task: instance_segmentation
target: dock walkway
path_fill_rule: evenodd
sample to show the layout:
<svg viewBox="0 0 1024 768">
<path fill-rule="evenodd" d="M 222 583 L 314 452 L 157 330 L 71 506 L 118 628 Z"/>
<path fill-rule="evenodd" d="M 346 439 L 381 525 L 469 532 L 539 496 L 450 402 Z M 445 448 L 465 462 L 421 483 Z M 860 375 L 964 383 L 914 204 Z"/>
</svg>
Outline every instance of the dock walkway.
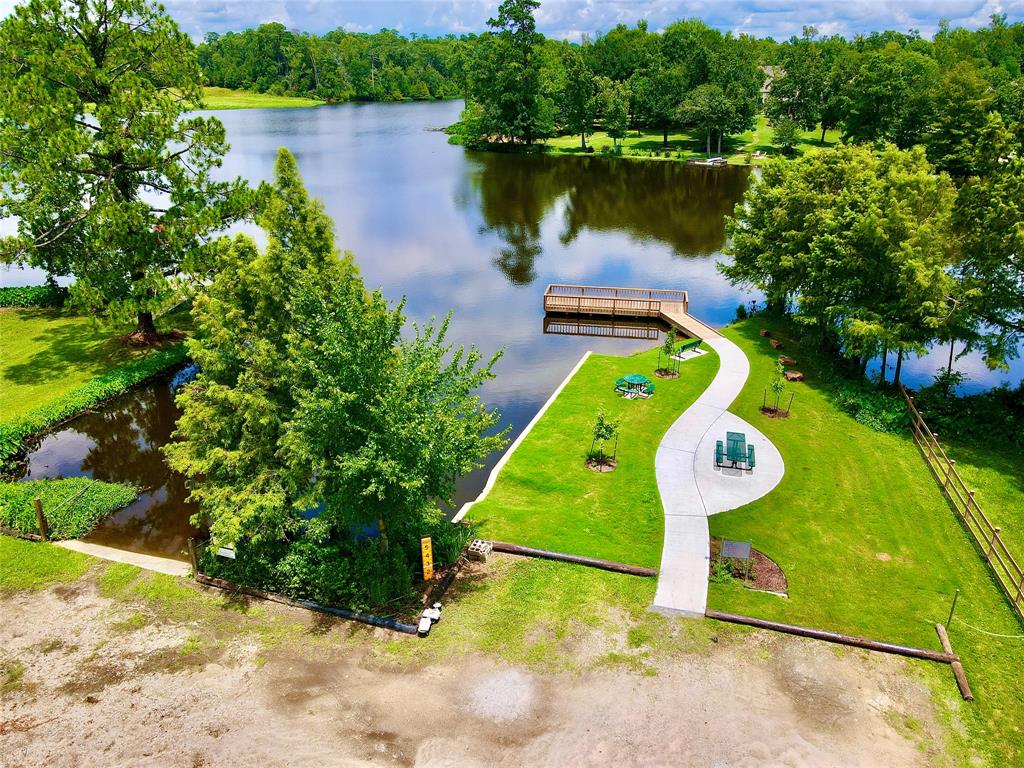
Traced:
<svg viewBox="0 0 1024 768">
<path fill-rule="evenodd" d="M 689 303 L 688 292 L 684 290 L 671 290 L 552 284 L 544 292 L 544 309 L 546 313 L 609 318 L 648 318 L 660 320 L 672 326 L 689 338 L 708 339 L 718 337 L 719 333 L 688 313 Z"/>
</svg>

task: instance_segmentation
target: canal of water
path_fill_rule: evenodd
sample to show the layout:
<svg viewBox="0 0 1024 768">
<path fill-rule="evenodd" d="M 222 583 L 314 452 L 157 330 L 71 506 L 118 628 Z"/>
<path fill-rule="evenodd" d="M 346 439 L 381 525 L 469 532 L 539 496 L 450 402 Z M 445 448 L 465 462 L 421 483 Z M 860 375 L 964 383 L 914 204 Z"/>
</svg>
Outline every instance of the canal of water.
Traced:
<svg viewBox="0 0 1024 768">
<path fill-rule="evenodd" d="M 667 163 L 475 153 L 448 144 L 438 129 L 456 120 L 461 102 L 395 104 L 353 104 L 305 109 L 219 111 L 232 147 L 221 172 L 227 177 L 242 176 L 253 182 L 270 180 L 277 148 L 285 145 L 294 153 L 311 194 L 320 198 L 336 226 L 338 246 L 355 254 L 366 283 L 396 302 L 404 296 L 409 318 L 422 322 L 454 310 L 450 338 L 458 343 L 477 344 L 486 353 L 504 349 L 495 380 L 484 386 L 480 397 L 503 413 L 504 423 L 521 430 L 586 349 L 620 354 L 651 345 L 651 341 L 568 335 L 546 331 L 540 296 L 549 282 L 688 289 L 692 314 L 715 326 L 731 321 L 738 304 L 753 298 L 730 286 L 715 269 L 725 240 L 724 219 L 747 188 L 748 170 L 732 167 L 705 169 Z M 100 412 L 84 415 L 44 439 L 28 458 L 26 477 L 83 476 L 131 483 L 144 490 L 140 499 L 91 534 L 94 541 L 145 552 L 181 556 L 192 512 L 181 479 L 165 468 L 159 448 L 169 439 L 177 413 L 165 381 L 158 381 L 118 399 Z M 1003 379 L 1019 381 L 1022 373 L 992 374 L 974 359 L 960 362 L 976 388 L 991 386 Z M 932 358 L 908 361 L 903 372 L 910 383 L 927 382 L 945 352 L 938 350 Z M 460 480 L 457 504 L 476 496 L 495 457 L 487 467 Z M 0 281 L 11 282 L 26 276 L 0 275 Z"/>
</svg>

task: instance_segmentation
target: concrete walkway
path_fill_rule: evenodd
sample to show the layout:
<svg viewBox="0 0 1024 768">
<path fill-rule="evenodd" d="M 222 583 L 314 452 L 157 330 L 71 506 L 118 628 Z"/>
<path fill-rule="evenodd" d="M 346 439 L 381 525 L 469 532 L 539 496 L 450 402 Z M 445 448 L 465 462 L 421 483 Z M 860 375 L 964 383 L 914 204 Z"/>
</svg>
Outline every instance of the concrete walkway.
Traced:
<svg viewBox="0 0 1024 768">
<path fill-rule="evenodd" d="M 741 348 L 718 334 L 705 338 L 703 342 L 719 353 L 720 369 L 708 388 L 673 424 L 663 438 L 655 457 L 656 475 L 665 515 L 664 543 L 657 589 L 653 607 L 661 612 L 703 616 L 706 607 L 710 557 L 709 515 L 740 507 L 765 495 L 780 482 L 784 473 L 784 463 L 777 449 L 759 430 L 727 410 L 742 389 L 749 375 L 749 363 Z M 756 448 L 756 466 L 752 472 L 715 468 L 714 456 L 716 440 L 725 440 L 726 431 L 741 431 Z"/>
<path fill-rule="evenodd" d="M 55 545 L 66 549 L 106 560 L 134 565 L 146 570 L 152 571 L 174 576 L 187 577 L 191 571 L 189 563 L 163 557 L 142 554 L 77 540 L 55 541 Z"/>
</svg>

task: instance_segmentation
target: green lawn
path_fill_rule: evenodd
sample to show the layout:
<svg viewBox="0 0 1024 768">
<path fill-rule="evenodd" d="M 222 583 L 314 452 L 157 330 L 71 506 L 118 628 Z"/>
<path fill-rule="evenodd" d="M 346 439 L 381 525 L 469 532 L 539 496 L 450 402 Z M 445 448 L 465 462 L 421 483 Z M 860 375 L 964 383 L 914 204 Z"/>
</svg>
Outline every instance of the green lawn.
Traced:
<svg viewBox="0 0 1024 768">
<path fill-rule="evenodd" d="M 312 99 L 288 96 L 277 96 L 246 91 L 215 87 L 204 87 L 203 92 L 204 102 L 202 108 L 215 110 L 259 108 L 286 108 L 320 106 L 325 102 Z"/>
<path fill-rule="evenodd" d="M 591 355 L 509 460 L 488 497 L 471 509 L 470 516 L 489 538 L 542 548 L 656 568 L 660 561 L 663 532 L 663 513 L 656 483 L 653 459 L 659 442 L 673 421 L 700 395 L 717 372 L 718 359 L 714 351 L 680 365 L 681 376 L 674 380 L 657 379 L 655 396 L 646 400 L 625 400 L 614 393 L 614 381 L 625 373 L 640 372 L 652 378 L 658 359 L 657 349 L 626 357 Z M 611 418 L 621 419 L 617 470 L 604 474 L 595 473 L 584 465 L 597 412 L 603 408 Z"/>
<path fill-rule="evenodd" d="M 148 351 L 123 346 L 111 330 L 92 319 L 53 309 L 0 309 L 0 421 L 12 421 L 30 410 L 59 398 L 98 375 L 145 355 Z"/>
<path fill-rule="evenodd" d="M 90 567 L 98 562 L 94 558 L 47 544 L 40 544 L 7 537 L 0 535 L 0 594 L 17 590 L 39 589 L 54 584 L 74 581 L 83 576 Z"/>
<path fill-rule="evenodd" d="M 984 446 L 941 440 L 942 444 L 950 458 L 956 461 L 958 470 L 968 487 L 976 491 L 976 499 L 993 525 L 1001 527 L 1002 537 L 1016 557 L 1018 563 L 1024 565 L 1024 450 L 1018 448 L 996 451 Z"/>
<path fill-rule="evenodd" d="M 622 141 L 624 156 L 650 159 L 681 160 L 706 157 L 704 136 L 682 132 L 669 132 L 670 157 L 664 158 L 663 136 L 660 132 L 643 130 L 629 133 Z M 733 164 L 759 163 L 760 159 L 747 157 L 757 152 L 773 155 L 779 154 L 780 150 L 772 144 L 774 132 L 764 115 L 758 115 L 755 129 L 727 139 L 722 145 L 722 154 Z M 820 130 L 801 133 L 800 144 L 795 148 L 794 157 L 810 154 L 835 145 L 839 140 L 839 132 L 835 130 L 827 131 L 824 146 L 820 142 Z M 555 154 L 582 154 L 579 135 L 559 137 L 547 140 L 546 144 Z M 598 152 L 605 146 L 612 147 L 612 141 L 603 131 L 588 137 L 588 144 Z M 717 143 L 712 143 L 712 154 L 717 148 Z M 653 152 L 663 153 L 654 158 Z"/>
<path fill-rule="evenodd" d="M 994 583 L 984 563 L 944 499 L 910 437 L 878 433 L 838 411 L 818 383 L 813 355 L 792 338 L 787 327 L 756 318 L 729 328 L 725 334 L 741 346 L 751 360 L 751 379 L 731 410 L 756 425 L 777 445 L 786 463 L 786 475 L 777 489 L 761 500 L 711 519 L 712 535 L 748 541 L 777 561 L 789 579 L 789 599 L 753 592 L 734 585 L 712 585 L 708 602 L 712 608 L 938 649 L 933 623 L 945 621 L 955 589 L 963 590 L 956 615 L 973 625 L 995 633 L 1014 635 L 1024 631 Z M 951 710 L 949 717 L 964 721 L 975 745 L 996 765 L 1020 765 L 1024 749 L 1024 715 L 1018 706 L 1024 695 L 1024 640 L 987 637 L 955 621 L 950 632 L 955 650 L 961 654 L 977 699 L 973 706 L 955 702 L 949 669 L 935 666 L 925 672 Z M 773 328 L 809 378 L 806 383 L 790 385 L 797 394 L 790 420 L 765 419 L 757 412 L 777 354 L 756 331 L 765 324 Z"/>
</svg>

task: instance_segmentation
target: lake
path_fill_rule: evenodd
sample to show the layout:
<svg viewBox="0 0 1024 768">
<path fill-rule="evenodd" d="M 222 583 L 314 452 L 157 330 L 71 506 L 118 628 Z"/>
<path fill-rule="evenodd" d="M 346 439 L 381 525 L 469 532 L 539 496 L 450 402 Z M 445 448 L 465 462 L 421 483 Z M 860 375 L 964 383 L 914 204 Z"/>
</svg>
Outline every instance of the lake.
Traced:
<svg viewBox="0 0 1024 768">
<path fill-rule="evenodd" d="M 455 310 L 449 339 L 505 354 L 480 396 L 502 412 L 504 423 L 521 430 L 585 351 L 628 353 L 655 341 L 561 334 L 565 327 L 545 327 L 541 296 L 547 284 L 556 282 L 687 289 L 692 314 L 715 326 L 733 319 L 737 305 L 754 298 L 730 286 L 715 270 L 724 244 L 724 219 L 747 188 L 749 171 L 740 167 L 696 168 L 676 163 L 475 153 L 450 145 L 439 129 L 457 119 L 461 102 L 395 104 L 353 104 L 303 109 L 218 111 L 232 147 L 222 170 L 226 177 L 240 175 L 253 182 L 270 180 L 278 146 L 293 151 L 310 192 L 321 199 L 335 222 L 338 248 L 354 252 L 367 285 L 396 302 L 405 297 L 408 317 L 421 323 Z M 156 448 L 167 439 L 175 414 L 164 384 L 154 384 L 115 403 L 105 427 L 117 433 L 96 439 L 97 426 L 84 417 L 45 439 L 28 463 L 33 477 L 89 473 L 104 479 L 124 479 L 148 490 L 145 496 L 94 535 L 98 540 L 152 552 L 178 552 L 186 534 L 184 496 L 179 480 L 159 468 Z M 968 389 L 985 388 L 1006 379 L 1018 383 L 1024 370 L 1019 363 L 1011 374 L 988 372 L 975 357 L 957 364 L 972 377 Z M 904 363 L 905 381 L 925 384 L 947 353 L 938 349 L 930 356 Z M 489 467 L 461 480 L 457 504 L 477 495 Z M 32 274 L 0 273 L 0 282 L 23 281 Z M 104 440 L 117 450 L 95 450 Z M 147 422 L 146 408 L 161 412 Z"/>
</svg>

